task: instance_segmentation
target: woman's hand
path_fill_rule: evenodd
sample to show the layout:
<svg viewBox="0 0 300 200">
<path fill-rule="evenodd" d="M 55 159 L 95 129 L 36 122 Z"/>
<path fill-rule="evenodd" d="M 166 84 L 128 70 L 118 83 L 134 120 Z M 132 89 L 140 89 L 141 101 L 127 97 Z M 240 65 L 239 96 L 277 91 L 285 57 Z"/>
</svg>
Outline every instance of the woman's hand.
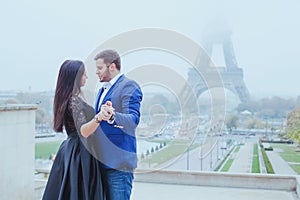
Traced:
<svg viewBox="0 0 300 200">
<path fill-rule="evenodd" d="M 112 107 L 112 103 L 111 101 L 107 101 L 106 103 L 101 106 L 101 110 L 100 111 L 97 115 L 98 115 L 98 119 L 101 119 L 106 121 L 110 119 L 113 114 L 114 116 L 114 110 L 116 110 Z"/>
</svg>

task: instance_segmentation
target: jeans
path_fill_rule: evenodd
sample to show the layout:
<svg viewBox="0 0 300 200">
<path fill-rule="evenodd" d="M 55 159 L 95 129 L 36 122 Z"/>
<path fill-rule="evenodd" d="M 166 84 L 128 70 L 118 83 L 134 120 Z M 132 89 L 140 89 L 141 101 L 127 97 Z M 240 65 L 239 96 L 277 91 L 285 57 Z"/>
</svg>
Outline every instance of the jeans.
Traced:
<svg viewBox="0 0 300 200">
<path fill-rule="evenodd" d="M 107 197 L 107 200 L 130 200 L 130 198 L 132 187 L 132 183 L 134 178 L 133 176 L 133 172 L 124 171 L 120 171 L 113 169 L 105 169 L 103 170 L 104 174 L 104 185 Z"/>
</svg>

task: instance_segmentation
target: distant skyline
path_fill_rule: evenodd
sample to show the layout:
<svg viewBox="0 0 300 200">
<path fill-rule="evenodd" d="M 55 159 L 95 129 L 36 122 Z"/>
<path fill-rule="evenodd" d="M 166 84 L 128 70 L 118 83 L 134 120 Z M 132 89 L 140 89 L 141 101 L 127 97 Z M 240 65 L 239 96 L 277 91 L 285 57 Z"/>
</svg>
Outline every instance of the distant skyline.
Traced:
<svg viewBox="0 0 300 200">
<path fill-rule="evenodd" d="M 300 12 L 300 2 L 296 0 L 283 1 L 277 0 L 273 1 L 269 0 L 263 1 L 240 1 L 232 0 L 221 2 L 215 0 L 185 1 L 161 1 L 155 0 L 148 2 L 143 2 L 135 0 L 130 2 L 98 1 L 79 2 L 75 1 L 44 1 L 30 0 L 26 1 L 14 0 L 3 2 L 0 9 L 1 35 L 0 40 L 1 44 L 0 49 L 1 56 L 0 63 L 2 74 L 0 81 L 0 91 L 8 90 L 39 91 L 45 91 L 54 90 L 58 70 L 64 59 L 78 59 L 85 60 L 94 49 L 102 43 L 114 36 L 130 30 L 152 27 L 171 30 L 184 35 L 201 44 L 202 36 L 208 24 L 220 19 L 227 21 L 232 31 L 232 39 L 236 58 L 239 65 L 244 71 L 244 80 L 252 97 L 259 97 L 279 96 L 284 97 L 296 97 L 300 95 L 300 61 L 299 57 L 300 47 Z M 179 71 L 188 66 L 178 59 L 164 54 L 150 54 L 147 58 L 138 52 L 123 58 L 123 68 L 125 73 L 135 66 L 147 63 L 156 63 L 175 67 Z"/>
</svg>

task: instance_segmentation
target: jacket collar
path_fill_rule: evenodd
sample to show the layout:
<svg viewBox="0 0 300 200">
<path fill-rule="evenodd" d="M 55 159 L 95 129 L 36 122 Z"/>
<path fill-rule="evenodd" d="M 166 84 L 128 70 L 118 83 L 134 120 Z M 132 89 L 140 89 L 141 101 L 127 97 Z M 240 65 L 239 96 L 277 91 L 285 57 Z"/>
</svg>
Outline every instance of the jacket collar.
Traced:
<svg viewBox="0 0 300 200">
<path fill-rule="evenodd" d="M 102 102 L 105 102 L 110 96 L 113 90 L 115 90 L 120 84 L 124 79 L 125 75 L 124 77 L 124 74 L 121 74 L 117 79 L 115 82 L 110 88 L 107 93 Z"/>
</svg>

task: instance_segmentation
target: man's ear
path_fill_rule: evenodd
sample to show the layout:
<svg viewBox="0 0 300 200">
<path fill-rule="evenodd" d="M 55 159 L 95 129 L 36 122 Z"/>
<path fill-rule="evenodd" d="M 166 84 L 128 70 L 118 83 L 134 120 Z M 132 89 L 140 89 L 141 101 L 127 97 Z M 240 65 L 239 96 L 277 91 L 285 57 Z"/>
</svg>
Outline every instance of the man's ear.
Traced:
<svg viewBox="0 0 300 200">
<path fill-rule="evenodd" d="M 111 66 L 110 64 L 109 68 L 111 71 L 115 71 L 116 69 L 116 64 L 115 63 L 111 63 Z"/>
</svg>

